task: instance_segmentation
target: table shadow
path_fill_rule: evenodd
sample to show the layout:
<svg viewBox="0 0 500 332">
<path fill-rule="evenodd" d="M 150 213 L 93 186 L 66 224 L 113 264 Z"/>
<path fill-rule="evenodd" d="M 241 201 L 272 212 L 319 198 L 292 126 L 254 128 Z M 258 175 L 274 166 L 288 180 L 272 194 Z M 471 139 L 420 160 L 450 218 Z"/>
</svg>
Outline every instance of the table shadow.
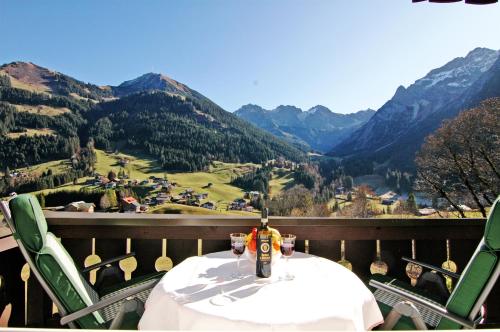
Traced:
<svg viewBox="0 0 500 332">
<path fill-rule="evenodd" d="M 254 264 L 246 260 L 240 261 L 240 271 L 244 276 L 240 279 L 236 279 L 230 276 L 237 268 L 237 262 L 232 262 L 224 263 L 217 267 L 207 269 L 206 271 L 198 275 L 199 278 L 207 279 L 207 283 L 201 283 L 174 290 L 175 294 L 175 300 L 184 304 L 198 302 L 222 295 L 227 297 L 233 302 L 251 296 L 266 286 L 280 281 L 278 280 L 265 279 L 256 277 L 254 273 L 249 273 L 249 264 Z M 206 287 L 213 285 L 213 287 L 208 288 Z"/>
</svg>

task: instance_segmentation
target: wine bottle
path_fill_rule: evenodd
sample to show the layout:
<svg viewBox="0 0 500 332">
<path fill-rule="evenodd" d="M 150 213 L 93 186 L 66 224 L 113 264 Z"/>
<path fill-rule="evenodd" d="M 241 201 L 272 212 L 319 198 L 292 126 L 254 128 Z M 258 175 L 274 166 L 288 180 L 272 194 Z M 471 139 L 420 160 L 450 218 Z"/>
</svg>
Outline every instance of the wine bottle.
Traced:
<svg viewBox="0 0 500 332">
<path fill-rule="evenodd" d="M 257 248 L 256 271 L 256 276 L 263 278 L 267 278 L 271 276 L 272 244 L 272 234 L 268 227 L 268 208 L 262 208 L 261 223 L 257 233 L 257 239 L 256 244 Z"/>
</svg>

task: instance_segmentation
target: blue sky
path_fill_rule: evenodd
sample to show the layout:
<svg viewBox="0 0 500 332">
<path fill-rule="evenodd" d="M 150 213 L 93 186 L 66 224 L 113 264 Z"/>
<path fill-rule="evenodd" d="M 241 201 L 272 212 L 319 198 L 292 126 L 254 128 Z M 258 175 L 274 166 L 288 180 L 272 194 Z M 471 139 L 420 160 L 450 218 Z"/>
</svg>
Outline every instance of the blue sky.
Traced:
<svg viewBox="0 0 500 332">
<path fill-rule="evenodd" d="M 476 6 L 459 3 L 449 4 L 413 3 L 409 0 L 198 0 L 126 1 L 40 1 L 0 0 L 0 64 L 17 60 L 30 61 L 94 84 L 117 84 L 147 72 L 161 72 L 199 91 L 230 112 L 244 104 L 254 103 L 270 109 L 282 104 L 297 105 L 305 110 L 320 103 L 337 112 L 348 113 L 370 107 L 376 109 L 391 97 L 399 85 L 409 85 L 432 69 L 479 46 L 500 49 L 500 5 Z"/>
</svg>

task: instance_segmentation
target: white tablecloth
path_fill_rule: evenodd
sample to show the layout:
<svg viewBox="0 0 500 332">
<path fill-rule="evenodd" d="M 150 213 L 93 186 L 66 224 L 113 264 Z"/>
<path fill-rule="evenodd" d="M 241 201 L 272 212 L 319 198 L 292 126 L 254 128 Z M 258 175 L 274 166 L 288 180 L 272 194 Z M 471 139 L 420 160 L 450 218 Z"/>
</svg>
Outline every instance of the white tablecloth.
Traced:
<svg viewBox="0 0 500 332">
<path fill-rule="evenodd" d="M 198 257 L 190 257 L 167 273 L 152 291 L 146 303 L 145 312 L 139 324 L 139 329 L 172 330 L 359 330 L 368 330 L 382 322 L 383 318 L 376 302 L 372 294 L 355 274 L 338 264 L 323 258 L 296 252 L 289 262 L 289 269 L 296 277 L 291 281 L 279 280 L 284 273 L 284 258 L 272 266 L 272 278 L 262 279 L 255 277 L 255 264 L 241 256 L 240 270 L 247 275 L 241 279 L 234 279 L 230 276 L 236 269 L 236 258 L 229 250 Z M 221 292 L 230 300 L 224 306 L 214 305 L 214 295 L 220 297 Z"/>
</svg>

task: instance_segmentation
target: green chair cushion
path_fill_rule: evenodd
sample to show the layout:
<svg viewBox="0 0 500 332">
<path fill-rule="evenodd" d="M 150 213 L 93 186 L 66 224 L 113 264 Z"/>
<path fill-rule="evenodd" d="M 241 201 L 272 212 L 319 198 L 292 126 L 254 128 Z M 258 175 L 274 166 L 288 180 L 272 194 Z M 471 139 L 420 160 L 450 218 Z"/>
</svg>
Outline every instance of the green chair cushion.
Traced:
<svg viewBox="0 0 500 332">
<path fill-rule="evenodd" d="M 27 194 L 21 194 L 10 200 L 9 204 L 16 230 L 16 232 L 27 249 L 36 253 L 44 246 L 45 240 L 45 236 L 47 232 L 47 224 L 41 208 L 37 199 L 33 195 Z"/>
<path fill-rule="evenodd" d="M 500 195 L 494 203 L 491 208 L 486 225 L 485 229 L 484 238 L 486 243 L 491 249 L 496 250 L 500 250 Z"/>
<path fill-rule="evenodd" d="M 71 283 L 57 263 L 51 255 L 38 255 L 36 263 L 40 272 L 44 277 L 45 280 L 49 282 L 49 285 L 61 303 L 65 308 L 67 312 L 74 312 L 87 307 L 87 306 L 73 287 Z M 98 323 L 93 315 L 88 315 L 76 321 L 77 325 L 81 328 L 88 329 L 99 329 L 103 328 L 101 324 Z"/>
<path fill-rule="evenodd" d="M 498 260 L 495 253 L 487 251 L 480 245 L 469 262 L 456 285 L 446 305 L 447 310 L 463 318 L 467 318 L 482 291 L 492 274 L 496 266 Z M 437 328 L 440 329 L 461 329 L 460 325 L 451 321 L 446 319 L 442 319 Z"/>
<path fill-rule="evenodd" d="M 46 236 L 46 243 L 37 256 L 36 262 L 38 267 L 51 287 L 63 304 L 68 312 L 73 312 L 93 304 L 100 299 L 99 297 L 82 277 L 77 269 L 73 260 L 62 245 L 52 233 L 48 232 Z M 104 323 L 104 320 L 99 312 L 94 312 L 91 316 L 95 319 L 86 319 L 78 323 L 86 328 L 97 328 L 93 325 L 100 326 Z"/>
</svg>

